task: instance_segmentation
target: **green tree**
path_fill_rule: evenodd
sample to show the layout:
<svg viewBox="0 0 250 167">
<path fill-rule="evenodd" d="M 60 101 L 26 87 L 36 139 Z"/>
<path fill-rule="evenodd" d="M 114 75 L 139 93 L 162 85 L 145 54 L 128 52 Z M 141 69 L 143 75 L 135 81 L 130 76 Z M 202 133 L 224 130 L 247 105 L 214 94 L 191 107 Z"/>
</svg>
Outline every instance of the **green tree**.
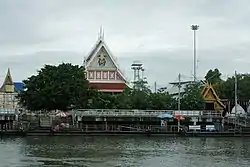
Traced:
<svg viewBox="0 0 250 167">
<path fill-rule="evenodd" d="M 106 93 L 98 92 L 98 94 L 94 97 L 93 104 L 92 108 L 99 109 L 115 109 L 119 108 L 118 104 L 117 103 L 117 96 L 116 94 L 112 94 Z"/>
<path fill-rule="evenodd" d="M 92 99 L 91 103 L 89 107 L 89 108 L 96 109 L 132 109 L 132 101 L 133 90 L 129 88 L 126 88 L 122 93 L 114 94 L 104 93 L 100 92 L 96 92 Z"/>
<path fill-rule="evenodd" d="M 134 82 L 133 90 L 134 89 L 139 90 L 146 93 L 150 93 L 151 91 L 148 85 L 148 84 L 147 80 L 143 79 L 141 79 L 139 80 Z"/>
<path fill-rule="evenodd" d="M 157 92 L 159 93 L 151 93 L 149 97 L 149 101 L 148 102 L 150 106 L 150 109 L 157 110 L 165 110 L 176 109 L 176 99 L 171 95 L 167 92 L 162 92 L 164 93 Z"/>
<path fill-rule="evenodd" d="M 203 98 L 201 94 L 202 89 L 203 85 L 202 82 L 195 82 L 188 84 L 184 89 L 184 94 L 182 95 L 181 102 L 181 109 L 184 110 L 200 110 L 204 109 L 204 107 L 205 103 Z"/>
<path fill-rule="evenodd" d="M 134 89 L 132 92 L 130 98 L 131 96 L 131 106 L 132 104 L 131 108 L 134 109 L 143 109 L 141 110 L 149 109 L 149 95 L 150 95 L 149 93 L 145 91 L 139 90 Z"/>
<path fill-rule="evenodd" d="M 211 84 L 213 85 L 218 83 L 222 82 L 221 75 L 223 74 L 218 70 L 220 69 L 215 68 L 214 70 L 210 69 L 207 73 L 205 77 L 206 81 L 207 81 Z"/>
<path fill-rule="evenodd" d="M 73 108 L 86 108 L 88 104 L 90 96 L 93 94 L 93 90 L 89 88 L 88 83 L 84 76 L 84 68 L 77 65 L 73 65 L 68 63 L 63 63 L 57 66 L 46 65 L 38 71 L 38 75 L 34 75 L 23 81 L 26 89 L 18 95 L 21 104 L 28 109 L 33 110 L 56 110 L 54 109 L 65 110 L 63 111 Z"/>
<path fill-rule="evenodd" d="M 212 84 L 214 89 L 219 97 L 221 98 L 225 98 L 225 91 L 224 93 L 225 87 L 225 81 L 221 79 L 221 77 L 222 73 L 218 70 L 220 69 L 215 68 L 214 70 L 210 69 L 207 73 L 205 77 L 206 81 L 210 84 Z"/>
<path fill-rule="evenodd" d="M 116 97 L 116 102 L 117 108 L 122 109 L 132 109 L 133 104 L 132 100 L 133 94 L 134 96 L 133 91 L 133 89 L 127 88 L 122 92 L 124 93 L 117 94 Z"/>
<path fill-rule="evenodd" d="M 121 96 L 117 96 L 117 99 L 119 104 L 119 108 L 122 108 L 127 107 L 133 109 L 149 109 L 149 96 L 151 92 L 150 87 L 149 89 L 148 83 L 144 78 L 133 83 L 134 84 L 133 89 L 127 89 L 127 90 L 123 92 Z"/>
<path fill-rule="evenodd" d="M 237 82 L 238 98 L 241 99 L 250 99 L 250 74 L 238 74 L 237 77 Z M 234 99 L 235 93 L 235 76 L 228 78 L 223 85 L 224 87 L 223 92 L 224 94 L 224 98 L 230 99 Z"/>
</svg>

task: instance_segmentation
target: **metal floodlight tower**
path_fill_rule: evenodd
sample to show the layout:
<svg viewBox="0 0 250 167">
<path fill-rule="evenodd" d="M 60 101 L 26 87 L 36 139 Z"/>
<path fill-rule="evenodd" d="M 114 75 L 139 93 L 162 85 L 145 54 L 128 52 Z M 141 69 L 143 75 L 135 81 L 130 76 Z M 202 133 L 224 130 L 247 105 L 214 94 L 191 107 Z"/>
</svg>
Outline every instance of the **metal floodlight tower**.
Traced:
<svg viewBox="0 0 250 167">
<path fill-rule="evenodd" d="M 145 68 L 142 68 L 141 71 L 142 75 L 141 76 L 142 80 L 146 80 L 146 77 L 144 77 Z"/>
<path fill-rule="evenodd" d="M 136 85 L 135 83 L 141 80 L 143 77 L 145 69 L 143 68 L 143 64 L 139 61 L 134 61 L 131 66 L 131 68 L 134 72 L 134 88 Z"/>
<path fill-rule="evenodd" d="M 193 53 L 194 61 L 193 59 L 194 63 L 193 65 L 194 65 L 193 69 L 194 67 L 193 71 L 194 70 L 193 74 L 194 76 L 194 81 L 196 81 L 196 75 L 197 63 L 196 48 L 196 32 L 199 28 L 199 25 L 192 25 L 191 28 L 192 29 L 194 33 L 194 35 L 193 39 L 194 37 L 193 42 Z"/>
</svg>

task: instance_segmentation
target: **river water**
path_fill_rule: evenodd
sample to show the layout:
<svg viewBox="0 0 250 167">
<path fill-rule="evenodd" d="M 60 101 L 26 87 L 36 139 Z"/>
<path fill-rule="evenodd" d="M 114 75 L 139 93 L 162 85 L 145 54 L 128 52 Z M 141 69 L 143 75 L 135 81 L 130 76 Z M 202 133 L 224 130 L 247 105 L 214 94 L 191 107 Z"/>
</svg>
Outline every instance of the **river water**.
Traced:
<svg viewBox="0 0 250 167">
<path fill-rule="evenodd" d="M 0 141 L 0 167 L 36 167 L 40 166 L 73 167 L 159 167 L 231 167 L 250 167 L 250 138 L 177 138 L 155 137 L 26 137 L 24 138 L 2 138 Z"/>
</svg>

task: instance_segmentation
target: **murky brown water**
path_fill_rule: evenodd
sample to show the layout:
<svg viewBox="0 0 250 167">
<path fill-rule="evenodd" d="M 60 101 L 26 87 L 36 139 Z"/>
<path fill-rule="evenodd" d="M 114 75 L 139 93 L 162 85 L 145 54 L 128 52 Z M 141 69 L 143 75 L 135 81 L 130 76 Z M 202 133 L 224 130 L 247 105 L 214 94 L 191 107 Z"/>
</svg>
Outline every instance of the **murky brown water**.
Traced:
<svg viewBox="0 0 250 167">
<path fill-rule="evenodd" d="M 24 167 L 33 166 L 31 167 L 45 166 L 70 167 L 68 166 L 95 167 L 164 167 L 168 166 L 175 167 L 244 167 L 250 167 L 250 138 L 177 138 L 153 137 L 149 138 L 145 137 L 28 137 L 24 138 L 2 138 L 0 141 L 0 167 Z"/>
</svg>

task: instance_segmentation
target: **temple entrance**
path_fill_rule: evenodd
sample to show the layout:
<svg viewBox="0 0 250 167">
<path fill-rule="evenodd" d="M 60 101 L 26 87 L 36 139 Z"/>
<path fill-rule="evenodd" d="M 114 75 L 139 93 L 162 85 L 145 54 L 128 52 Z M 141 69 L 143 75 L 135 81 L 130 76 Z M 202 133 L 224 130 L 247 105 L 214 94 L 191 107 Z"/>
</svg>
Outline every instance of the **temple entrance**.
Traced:
<svg viewBox="0 0 250 167">
<path fill-rule="evenodd" d="M 212 102 L 206 102 L 205 105 L 205 110 L 215 110 L 214 103 Z"/>
</svg>

